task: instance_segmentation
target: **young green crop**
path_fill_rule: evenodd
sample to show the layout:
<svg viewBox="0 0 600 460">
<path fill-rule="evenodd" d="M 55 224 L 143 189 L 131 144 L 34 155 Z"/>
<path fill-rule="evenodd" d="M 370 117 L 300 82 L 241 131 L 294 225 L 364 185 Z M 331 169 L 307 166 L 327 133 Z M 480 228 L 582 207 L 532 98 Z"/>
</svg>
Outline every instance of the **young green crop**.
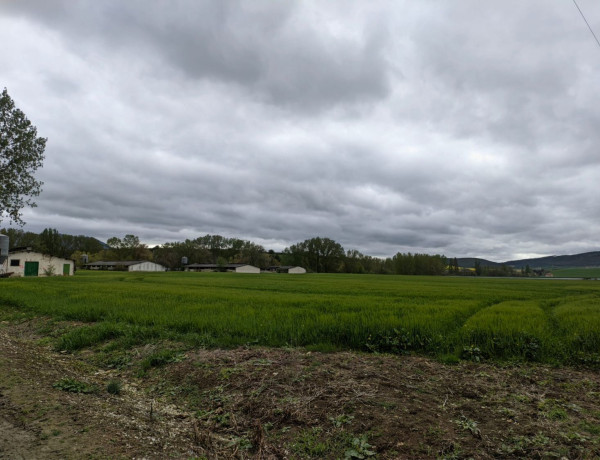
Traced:
<svg viewBox="0 0 600 460">
<path fill-rule="evenodd" d="M 477 347 L 484 357 L 567 362 L 597 352 L 600 341 L 600 284 L 592 281 L 563 281 L 559 280 L 314 274 L 301 276 L 278 274 L 245 275 L 228 273 L 143 273 L 79 272 L 75 277 L 0 279 L 0 311 L 22 310 L 34 314 L 87 323 L 62 336 L 56 344 L 60 349 L 74 350 L 109 341 L 128 346 L 167 338 L 181 340 L 198 345 L 231 347 L 250 343 L 271 346 L 301 346 L 324 350 L 347 349 L 363 350 L 377 342 L 376 337 L 400 341 L 407 351 L 437 355 L 460 354 L 464 347 Z"/>
</svg>

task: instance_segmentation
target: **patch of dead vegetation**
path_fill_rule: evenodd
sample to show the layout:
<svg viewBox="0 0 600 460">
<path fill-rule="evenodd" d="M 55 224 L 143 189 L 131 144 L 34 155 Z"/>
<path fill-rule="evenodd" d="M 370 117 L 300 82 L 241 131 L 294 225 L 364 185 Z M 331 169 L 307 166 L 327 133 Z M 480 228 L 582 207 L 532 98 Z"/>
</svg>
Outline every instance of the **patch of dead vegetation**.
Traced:
<svg viewBox="0 0 600 460">
<path fill-rule="evenodd" d="M 592 458 L 600 456 L 600 375 L 593 371 L 533 365 L 502 366 L 484 363 L 465 363 L 449 366 L 422 357 L 379 355 L 344 352 L 326 354 L 294 349 L 243 348 L 232 350 L 182 350 L 175 344 L 153 344 L 129 350 L 90 350 L 74 355 L 55 352 L 39 333 L 50 334 L 37 319 L 19 324 L 3 323 L 0 334 L 0 458 L 263 458 L 441 458 Z M 63 378 L 98 388 L 90 394 L 65 391 L 52 387 Z M 122 383 L 119 394 L 107 393 L 106 384 L 113 380 Z M 165 359 L 152 361 L 158 355 Z"/>
</svg>

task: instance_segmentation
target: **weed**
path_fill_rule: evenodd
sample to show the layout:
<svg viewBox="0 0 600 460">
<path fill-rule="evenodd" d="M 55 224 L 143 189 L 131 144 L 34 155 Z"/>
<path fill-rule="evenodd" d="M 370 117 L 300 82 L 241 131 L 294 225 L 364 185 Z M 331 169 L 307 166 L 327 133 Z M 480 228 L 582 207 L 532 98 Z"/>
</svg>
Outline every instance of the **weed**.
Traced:
<svg viewBox="0 0 600 460">
<path fill-rule="evenodd" d="M 447 354 L 443 354 L 438 357 L 438 359 L 441 363 L 449 365 L 454 365 L 460 363 L 460 359 L 456 354 L 448 353 Z"/>
<path fill-rule="evenodd" d="M 476 421 L 469 419 L 462 414 L 459 419 L 455 420 L 455 422 L 458 426 L 464 430 L 468 430 L 472 435 L 478 438 L 481 438 L 481 432 Z"/>
<path fill-rule="evenodd" d="M 152 354 L 143 359 L 140 363 L 142 374 L 148 371 L 150 368 L 163 366 L 170 363 L 179 362 L 183 359 L 183 355 L 173 350 L 163 349 Z"/>
<path fill-rule="evenodd" d="M 419 333 L 410 333 L 406 330 L 401 328 L 395 328 L 390 331 L 377 334 L 375 336 L 369 335 L 365 345 L 367 350 L 371 352 L 402 354 L 406 354 L 414 350 L 428 350 L 434 341 L 429 336 Z"/>
<path fill-rule="evenodd" d="M 273 361 L 269 359 L 266 359 L 262 358 L 260 359 L 255 360 L 251 363 L 255 366 L 271 366 L 273 363 Z"/>
<path fill-rule="evenodd" d="M 516 417 L 517 413 L 515 410 L 508 408 L 500 408 L 498 412 L 502 415 L 509 419 L 514 420 Z"/>
<path fill-rule="evenodd" d="M 376 452 L 374 451 L 372 446 L 368 443 L 367 435 L 364 434 L 359 437 L 356 437 L 352 439 L 351 447 L 345 451 L 344 456 L 345 460 L 358 459 L 363 459 L 375 456 Z"/>
<path fill-rule="evenodd" d="M 600 435 L 600 424 L 596 424 L 586 421 L 582 421 L 579 425 L 581 429 L 593 435 Z"/>
<path fill-rule="evenodd" d="M 428 428 L 426 434 L 425 432 L 425 437 L 432 440 L 440 439 L 442 436 L 444 432 L 443 431 L 440 427 L 434 427 L 432 426 Z"/>
<path fill-rule="evenodd" d="M 529 437 L 523 436 L 518 436 L 510 438 L 507 443 L 503 443 L 500 448 L 500 452 L 507 455 L 512 455 L 522 457 L 527 457 L 531 452 L 544 450 L 551 440 L 542 433 L 539 433 L 534 436 Z"/>
<path fill-rule="evenodd" d="M 227 413 L 220 413 L 213 415 L 212 419 L 214 420 L 216 424 L 222 427 L 227 427 L 231 426 L 231 414 L 226 412 Z"/>
<path fill-rule="evenodd" d="M 555 420 L 563 420 L 567 418 L 567 413 L 562 404 L 561 401 L 551 398 L 540 401 L 538 404 L 538 409 L 544 412 L 544 416 L 550 419 Z"/>
<path fill-rule="evenodd" d="M 201 396 L 209 402 L 216 405 L 222 405 L 226 403 L 230 398 L 225 392 L 226 385 L 218 385 L 212 389 L 203 391 Z"/>
<path fill-rule="evenodd" d="M 354 418 L 354 416 L 350 416 L 345 414 L 343 414 L 336 417 L 329 417 L 329 419 L 332 423 L 334 426 L 338 428 L 345 424 L 350 424 Z"/>
<path fill-rule="evenodd" d="M 121 393 L 122 387 L 122 383 L 119 381 L 115 380 L 111 380 L 107 385 L 106 390 L 109 394 L 118 395 Z"/>
<path fill-rule="evenodd" d="M 67 392 L 88 394 L 97 392 L 98 390 L 97 385 L 92 385 L 79 381 L 75 379 L 68 378 L 64 378 L 53 384 L 53 388 L 61 390 Z"/>
<path fill-rule="evenodd" d="M 252 443 L 246 436 L 242 436 L 240 437 L 235 437 L 226 445 L 229 447 L 237 447 L 240 449 L 244 450 L 248 450 L 252 448 Z"/>
<path fill-rule="evenodd" d="M 294 452 L 311 457 L 321 457 L 330 451 L 330 447 L 326 442 L 321 439 L 322 429 L 316 426 L 315 428 L 304 430 L 299 434 L 296 440 L 292 443 L 291 447 Z"/>
<path fill-rule="evenodd" d="M 242 369 L 235 367 L 231 368 L 222 368 L 219 373 L 219 378 L 222 380 L 227 380 L 233 375 L 242 371 L 240 370 Z"/>
<path fill-rule="evenodd" d="M 461 352 L 460 357 L 461 359 L 475 362 L 479 362 L 483 360 L 483 355 L 480 348 L 474 345 L 468 345 L 470 346 L 465 346 Z"/>
<path fill-rule="evenodd" d="M 107 369 L 123 369 L 131 364 L 131 357 L 129 353 L 117 352 L 110 352 L 103 350 L 93 355 L 90 359 L 93 363 L 100 367 Z"/>
<path fill-rule="evenodd" d="M 513 394 L 513 398 L 517 401 L 521 403 L 528 403 L 531 401 L 531 397 L 527 395 L 521 394 Z"/>
<path fill-rule="evenodd" d="M 567 413 L 564 409 L 560 408 L 554 408 L 548 412 L 548 416 L 550 419 L 557 420 L 563 420 L 567 418 Z"/>
<path fill-rule="evenodd" d="M 450 442 L 443 447 L 438 453 L 437 460 L 457 460 L 463 458 L 461 445 L 455 442 Z"/>
</svg>

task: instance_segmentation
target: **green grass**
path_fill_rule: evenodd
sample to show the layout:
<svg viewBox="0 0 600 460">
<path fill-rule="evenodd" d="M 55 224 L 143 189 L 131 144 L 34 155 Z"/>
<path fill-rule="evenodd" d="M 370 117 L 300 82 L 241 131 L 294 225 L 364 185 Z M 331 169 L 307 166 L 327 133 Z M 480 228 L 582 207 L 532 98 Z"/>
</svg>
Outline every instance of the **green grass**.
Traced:
<svg viewBox="0 0 600 460">
<path fill-rule="evenodd" d="M 600 278 L 600 266 L 595 268 L 575 268 L 559 269 L 551 270 L 555 277 L 572 278 Z"/>
<path fill-rule="evenodd" d="M 505 301 L 480 310 L 468 319 L 461 330 L 462 342 L 472 344 L 480 348 L 484 356 L 502 357 L 504 358 L 519 357 L 531 360 L 536 360 L 542 356 L 551 354 L 552 350 L 547 348 L 553 345 L 552 337 L 553 331 L 548 318 L 538 301 L 526 300 L 528 301 Z"/>
<path fill-rule="evenodd" d="M 587 357 L 600 349 L 600 284 L 592 281 L 568 281 L 545 279 L 500 279 L 437 277 L 313 274 L 300 276 L 272 275 L 244 275 L 225 273 L 117 273 L 80 272 L 73 277 L 0 279 L 0 317 L 13 318 L 16 311 L 83 323 L 63 334 L 56 341 L 57 348 L 72 351 L 104 343 L 123 348 L 159 340 L 176 340 L 195 345 L 229 347 L 250 344 L 273 346 L 303 346 L 311 349 L 334 350 L 347 349 L 362 350 L 377 337 L 398 341 L 402 350 L 446 357 L 459 355 L 464 347 L 478 347 L 484 358 L 515 359 L 555 362 L 590 361 Z"/>
</svg>

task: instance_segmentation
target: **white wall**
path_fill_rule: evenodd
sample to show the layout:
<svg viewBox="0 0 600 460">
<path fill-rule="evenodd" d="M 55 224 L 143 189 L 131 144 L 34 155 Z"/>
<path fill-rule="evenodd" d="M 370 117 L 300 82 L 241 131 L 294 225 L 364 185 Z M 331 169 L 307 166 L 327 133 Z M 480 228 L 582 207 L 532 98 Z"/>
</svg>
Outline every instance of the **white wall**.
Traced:
<svg viewBox="0 0 600 460">
<path fill-rule="evenodd" d="M 159 264 L 152 262 L 146 261 L 141 263 L 129 266 L 128 271 L 132 272 L 135 271 L 152 272 L 161 271 L 166 271 L 165 267 Z"/>
<path fill-rule="evenodd" d="M 55 257 L 35 252 L 17 252 L 9 254 L 8 260 L 4 264 L 4 268 L 6 272 L 13 272 L 13 276 L 24 276 L 25 270 L 25 262 L 38 262 L 38 272 L 37 276 L 41 277 L 46 276 L 46 271 L 53 271 L 53 276 L 63 276 L 63 266 L 69 264 L 69 275 L 74 275 L 74 263 L 72 260 Z M 12 265 L 13 260 L 16 264 L 18 260 L 18 265 Z"/>
<path fill-rule="evenodd" d="M 307 271 L 303 268 L 301 267 L 293 267 L 288 270 L 289 275 L 290 274 L 305 274 L 306 272 Z"/>
<path fill-rule="evenodd" d="M 240 267 L 237 267 L 235 270 L 236 273 L 254 273 L 259 274 L 260 272 L 260 268 L 249 265 L 244 265 Z"/>
</svg>

